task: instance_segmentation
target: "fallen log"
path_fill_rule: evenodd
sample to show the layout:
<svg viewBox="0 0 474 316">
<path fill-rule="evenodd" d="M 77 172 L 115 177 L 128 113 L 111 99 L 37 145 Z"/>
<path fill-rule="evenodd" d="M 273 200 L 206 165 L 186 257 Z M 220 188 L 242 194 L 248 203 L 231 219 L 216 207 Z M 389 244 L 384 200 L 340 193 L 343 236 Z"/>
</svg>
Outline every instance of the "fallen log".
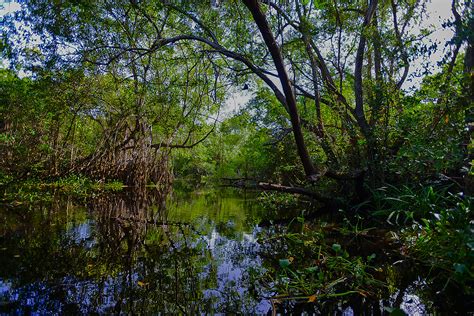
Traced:
<svg viewBox="0 0 474 316">
<path fill-rule="evenodd" d="M 259 189 L 270 191 L 276 191 L 280 192 L 296 194 L 308 196 L 322 202 L 326 203 L 333 202 L 335 199 L 324 196 L 317 192 L 300 187 L 295 187 L 285 186 L 278 184 L 274 184 L 262 182 L 258 182 L 256 186 Z"/>
<path fill-rule="evenodd" d="M 241 178 L 220 178 L 228 183 L 220 186 L 227 187 L 235 187 L 247 189 L 254 189 L 268 191 L 274 191 L 286 193 L 302 195 L 323 203 L 327 206 L 331 208 L 336 208 L 342 206 L 342 202 L 340 199 L 326 196 L 312 190 L 306 188 L 300 187 L 286 186 L 278 184 L 274 184 L 265 182 L 259 182 L 253 179 Z"/>
</svg>

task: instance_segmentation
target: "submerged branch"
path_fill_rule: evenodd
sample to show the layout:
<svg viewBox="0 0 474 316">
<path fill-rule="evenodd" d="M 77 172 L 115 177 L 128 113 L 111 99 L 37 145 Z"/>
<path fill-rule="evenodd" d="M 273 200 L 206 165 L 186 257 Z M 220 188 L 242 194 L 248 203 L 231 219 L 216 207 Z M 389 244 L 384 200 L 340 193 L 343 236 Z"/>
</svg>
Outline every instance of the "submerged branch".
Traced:
<svg viewBox="0 0 474 316">
<path fill-rule="evenodd" d="M 272 191 L 276 191 L 296 194 L 308 196 L 320 201 L 325 202 L 331 201 L 333 199 L 323 196 L 320 194 L 311 190 L 301 187 L 283 186 L 285 185 L 267 183 L 263 182 L 258 182 L 256 186 L 258 188 L 263 190 Z"/>
</svg>

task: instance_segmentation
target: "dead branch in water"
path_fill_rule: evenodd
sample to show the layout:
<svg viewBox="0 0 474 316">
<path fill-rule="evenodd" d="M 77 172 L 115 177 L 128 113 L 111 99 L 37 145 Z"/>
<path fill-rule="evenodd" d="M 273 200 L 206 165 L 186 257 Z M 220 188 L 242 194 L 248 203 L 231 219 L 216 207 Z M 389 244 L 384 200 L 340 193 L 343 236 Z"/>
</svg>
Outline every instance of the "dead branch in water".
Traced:
<svg viewBox="0 0 474 316">
<path fill-rule="evenodd" d="M 303 187 L 285 186 L 285 185 L 269 183 L 265 182 L 261 182 L 254 179 L 244 178 L 220 178 L 228 183 L 221 185 L 227 187 L 234 187 L 251 189 L 255 189 L 267 191 L 274 191 L 286 193 L 302 195 L 313 199 L 323 203 L 327 205 L 338 206 L 342 203 L 336 198 L 325 196 L 315 191 Z"/>
<path fill-rule="evenodd" d="M 275 191 L 287 193 L 296 194 L 307 196 L 319 201 L 326 203 L 330 202 L 333 203 L 334 199 L 324 196 L 314 191 L 301 187 L 283 186 L 285 185 L 267 183 L 263 182 L 258 182 L 256 186 L 259 189 L 267 191 Z"/>
</svg>

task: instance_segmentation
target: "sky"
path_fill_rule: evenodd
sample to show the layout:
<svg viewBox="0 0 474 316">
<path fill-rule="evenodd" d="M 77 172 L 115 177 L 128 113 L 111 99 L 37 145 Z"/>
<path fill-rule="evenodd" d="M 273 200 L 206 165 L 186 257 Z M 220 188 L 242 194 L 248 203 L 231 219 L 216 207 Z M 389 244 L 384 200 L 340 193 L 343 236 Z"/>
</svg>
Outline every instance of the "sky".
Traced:
<svg viewBox="0 0 474 316">
<path fill-rule="evenodd" d="M 4 0 L 0 0 L 0 17 L 2 17 L 7 14 L 13 12 L 14 12 L 20 9 L 20 5 L 18 2 L 14 1 Z"/>
<path fill-rule="evenodd" d="M 421 27 L 433 26 L 435 31 L 430 35 L 429 40 L 437 42 L 440 48 L 431 56 L 430 60 L 433 68 L 432 70 L 436 70 L 436 62 L 440 61 L 446 52 L 444 50 L 443 44 L 453 36 L 452 30 L 443 28 L 442 23 L 449 19 L 452 15 L 451 10 L 451 0 L 432 0 L 427 6 L 428 18 L 422 22 Z M 231 94 L 221 112 L 221 116 L 227 116 L 241 108 L 247 102 L 251 99 L 252 95 L 249 91 L 244 91 L 236 87 L 235 92 Z M 0 0 L 0 21 L 7 14 L 12 13 L 20 9 L 21 7 L 17 0 Z M 407 89 L 418 86 L 420 82 L 416 77 L 412 80 L 407 82 L 403 88 Z M 412 69 L 418 69 L 423 60 L 416 60 Z M 280 86 L 279 82 L 275 78 L 275 83 Z M 1 61 L 0 61 L 0 66 L 5 64 Z"/>
<path fill-rule="evenodd" d="M 2 28 L 3 17 L 9 13 L 13 13 L 21 8 L 20 4 L 18 2 L 9 0 L 0 0 L 0 32 Z M 6 67 L 5 62 L 0 56 L 0 67 Z"/>
<path fill-rule="evenodd" d="M 444 49 L 444 43 L 453 37 L 453 30 L 442 27 L 443 22 L 445 22 L 452 16 L 451 7 L 451 0 L 432 0 L 427 5 L 427 15 L 429 18 L 423 21 L 419 28 L 424 28 L 429 26 L 433 26 L 434 32 L 427 38 L 430 40 L 438 43 L 439 49 L 430 58 L 432 72 L 437 70 L 436 66 L 438 61 L 442 59 L 446 52 Z M 238 91 L 236 88 L 236 92 L 232 94 L 222 112 L 224 117 L 237 111 L 244 106 L 252 98 L 252 94 L 248 91 Z M 402 88 L 405 89 L 409 89 L 419 87 L 421 80 L 420 78 L 409 78 Z M 420 59 L 413 61 L 411 69 L 419 70 L 423 61 Z M 277 78 L 271 78 L 274 83 L 279 87 L 281 87 L 281 85 Z"/>
</svg>

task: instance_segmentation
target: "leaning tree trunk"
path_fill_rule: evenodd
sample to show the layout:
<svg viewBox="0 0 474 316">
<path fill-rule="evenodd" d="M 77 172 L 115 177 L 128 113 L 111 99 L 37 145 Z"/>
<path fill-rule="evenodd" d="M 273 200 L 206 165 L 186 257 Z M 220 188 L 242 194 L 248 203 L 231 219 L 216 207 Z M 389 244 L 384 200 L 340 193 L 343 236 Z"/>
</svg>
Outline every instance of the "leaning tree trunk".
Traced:
<svg viewBox="0 0 474 316">
<path fill-rule="evenodd" d="M 354 74 L 355 111 L 356 120 L 363 135 L 366 141 L 367 162 L 369 182 L 371 186 L 377 186 L 382 178 L 378 160 L 379 156 L 377 146 L 376 136 L 374 132 L 374 126 L 370 125 L 366 118 L 364 110 L 363 81 L 362 77 L 364 56 L 366 47 L 367 39 L 365 33 L 366 29 L 370 27 L 376 12 L 378 1 L 376 0 L 372 0 L 370 3 L 365 15 L 360 38 L 356 54 Z"/>
<path fill-rule="evenodd" d="M 243 0 L 244 3 L 250 11 L 257 26 L 271 55 L 281 83 L 285 97 L 287 105 L 298 154 L 302 163 L 306 176 L 311 180 L 316 178 L 317 172 L 313 164 L 307 149 L 301 127 L 300 119 L 298 114 L 296 98 L 288 75 L 285 66 L 280 50 L 264 14 L 261 9 L 258 0 Z"/>
</svg>

